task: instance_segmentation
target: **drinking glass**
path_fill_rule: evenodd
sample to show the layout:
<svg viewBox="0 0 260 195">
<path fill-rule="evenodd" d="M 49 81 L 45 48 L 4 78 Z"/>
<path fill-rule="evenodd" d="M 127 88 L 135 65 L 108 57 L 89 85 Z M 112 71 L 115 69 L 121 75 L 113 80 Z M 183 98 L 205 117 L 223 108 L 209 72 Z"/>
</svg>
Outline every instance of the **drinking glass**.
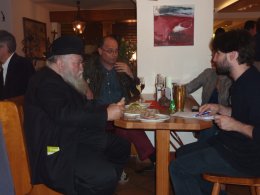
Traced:
<svg viewBox="0 0 260 195">
<path fill-rule="evenodd" d="M 145 82 L 144 77 L 139 77 L 141 87 L 140 85 L 141 89 L 142 92 L 145 87 Z"/>
<path fill-rule="evenodd" d="M 156 87 L 157 87 L 162 89 L 164 86 L 165 81 L 164 83 L 164 78 L 161 74 L 157 74 L 156 79 L 156 85 L 155 83 Z"/>
<path fill-rule="evenodd" d="M 180 111 L 183 112 L 184 110 L 185 100 L 186 96 L 186 92 L 185 85 L 180 85 L 176 84 L 174 87 L 174 98 L 176 109 L 176 111 Z"/>
</svg>

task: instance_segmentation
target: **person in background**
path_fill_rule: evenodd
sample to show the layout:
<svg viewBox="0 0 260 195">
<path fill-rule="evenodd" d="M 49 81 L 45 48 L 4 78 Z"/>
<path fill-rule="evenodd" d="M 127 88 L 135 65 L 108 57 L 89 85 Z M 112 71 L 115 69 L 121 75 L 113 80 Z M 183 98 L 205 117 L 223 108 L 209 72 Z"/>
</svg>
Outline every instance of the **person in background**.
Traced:
<svg viewBox="0 0 260 195">
<path fill-rule="evenodd" d="M 176 195 L 199 195 L 211 193 L 212 183 L 207 182 L 202 179 L 201 174 L 206 173 L 210 173 L 219 174 L 237 177 L 245 177 L 260 176 L 260 119 L 260 74 L 254 66 L 252 66 L 254 54 L 253 38 L 246 30 L 231 30 L 217 37 L 213 41 L 213 48 L 216 52 L 213 59 L 216 64 L 217 70 L 222 73 L 228 73 L 234 81 L 231 92 L 231 107 L 227 107 L 219 104 L 206 104 L 201 107 L 199 112 L 210 111 L 214 117 L 214 121 L 220 130 L 218 134 L 213 136 L 205 142 L 197 142 L 189 144 L 195 149 L 179 157 L 170 163 L 170 174 Z"/>
<path fill-rule="evenodd" d="M 4 30 L 0 30 L 0 100 L 14 97 L 24 95 L 26 91 L 28 83 L 30 78 L 35 72 L 34 68 L 31 62 L 27 59 L 15 53 L 16 49 L 16 41 L 14 36 L 10 33 Z"/>
<path fill-rule="evenodd" d="M 247 20 L 244 24 L 244 29 L 248 31 L 252 36 L 255 36 L 256 32 L 256 21 L 252 20 Z"/>
<path fill-rule="evenodd" d="M 193 80 L 186 84 L 186 94 L 190 94 L 202 87 L 202 100 L 201 105 L 203 105 L 207 103 L 218 103 L 227 106 L 230 104 L 229 101 L 229 88 L 230 88 L 232 84 L 232 80 L 230 79 L 228 75 L 219 74 L 216 69 L 216 65 L 213 61 L 214 53 L 213 51 L 212 56 L 211 63 L 212 67 L 206 69 L 195 78 Z"/>
<path fill-rule="evenodd" d="M 256 22 L 256 27 L 255 42 L 255 60 L 254 64 L 259 71 L 260 71 L 260 18 L 258 18 Z"/>
<path fill-rule="evenodd" d="M 94 104 L 86 99 L 86 83 L 83 77 L 83 60 L 82 55 L 84 51 L 84 45 L 81 39 L 76 36 L 62 36 L 53 42 L 47 55 L 47 59 L 46 66 L 40 70 L 31 78 L 25 98 L 24 113 L 24 128 L 30 163 L 32 184 L 37 184 L 42 183 L 55 190 L 64 194 L 71 195 L 113 195 L 125 165 L 129 161 L 130 145 L 126 140 L 105 131 L 106 122 L 118 119 L 122 116 L 124 108 L 124 99 L 121 100 L 116 103 L 100 107 Z"/>
<path fill-rule="evenodd" d="M 109 36 L 104 37 L 98 47 L 98 55 L 89 60 L 85 67 L 84 76 L 88 83 L 91 91 L 89 97 L 93 97 L 96 102 L 100 105 L 104 105 L 116 102 L 123 97 L 125 97 L 127 104 L 131 101 L 136 100 L 140 97 L 140 91 L 136 87 L 140 84 L 139 79 L 134 76 L 130 68 L 126 63 L 122 62 L 118 62 L 118 49 L 119 47 L 118 42 L 114 36 L 109 35 Z M 142 162 L 138 163 L 136 170 L 137 172 L 141 172 L 144 170 L 152 168 L 155 161 L 155 150 L 149 139 L 144 131 L 136 130 L 131 130 L 131 131 L 116 127 L 112 123 L 108 123 L 107 129 L 124 138 L 133 143 L 137 151 L 139 157 Z"/>
<path fill-rule="evenodd" d="M 220 27 L 216 29 L 214 33 L 214 37 L 215 37 L 225 32 L 225 29 L 221 27 Z"/>
</svg>

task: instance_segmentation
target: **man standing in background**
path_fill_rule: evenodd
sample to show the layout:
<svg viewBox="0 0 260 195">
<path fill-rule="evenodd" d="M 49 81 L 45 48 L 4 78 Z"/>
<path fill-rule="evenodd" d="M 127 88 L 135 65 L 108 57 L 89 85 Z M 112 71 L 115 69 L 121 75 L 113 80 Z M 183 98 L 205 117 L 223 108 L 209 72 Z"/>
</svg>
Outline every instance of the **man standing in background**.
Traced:
<svg viewBox="0 0 260 195">
<path fill-rule="evenodd" d="M 26 91 L 29 79 L 33 75 L 35 71 L 33 66 L 31 62 L 27 59 L 18 55 L 15 53 L 16 47 L 16 41 L 14 36 L 10 33 L 4 30 L 0 30 L 0 100 L 1 100 L 22 95 L 24 95 Z"/>
<path fill-rule="evenodd" d="M 248 31 L 252 36 L 255 36 L 256 32 L 256 21 L 252 20 L 247 20 L 244 25 L 244 29 Z"/>
</svg>

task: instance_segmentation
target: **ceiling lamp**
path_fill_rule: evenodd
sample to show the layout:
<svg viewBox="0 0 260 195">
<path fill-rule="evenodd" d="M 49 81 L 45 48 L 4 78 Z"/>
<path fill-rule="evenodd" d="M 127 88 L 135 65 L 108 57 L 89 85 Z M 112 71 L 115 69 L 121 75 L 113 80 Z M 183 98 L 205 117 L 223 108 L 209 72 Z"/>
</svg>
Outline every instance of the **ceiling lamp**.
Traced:
<svg viewBox="0 0 260 195">
<path fill-rule="evenodd" d="M 80 1 L 77 1 L 77 10 L 76 17 L 75 21 L 72 22 L 73 29 L 76 34 L 81 34 L 83 33 L 86 26 L 86 24 L 82 19 L 81 21 L 80 12 Z"/>
</svg>

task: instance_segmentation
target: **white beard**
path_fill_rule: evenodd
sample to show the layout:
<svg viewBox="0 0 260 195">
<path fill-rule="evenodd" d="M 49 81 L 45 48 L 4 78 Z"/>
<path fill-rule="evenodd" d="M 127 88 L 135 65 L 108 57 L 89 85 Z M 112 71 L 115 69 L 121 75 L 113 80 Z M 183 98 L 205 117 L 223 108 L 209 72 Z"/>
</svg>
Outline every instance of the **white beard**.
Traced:
<svg viewBox="0 0 260 195">
<path fill-rule="evenodd" d="M 86 95 L 87 85 L 86 81 L 84 79 L 82 74 L 84 73 L 80 72 L 76 75 L 77 76 L 72 75 L 72 73 L 68 71 L 69 72 L 64 72 L 64 74 L 62 76 L 65 82 L 72 86 L 75 89 L 80 93 L 83 95 Z"/>
</svg>

